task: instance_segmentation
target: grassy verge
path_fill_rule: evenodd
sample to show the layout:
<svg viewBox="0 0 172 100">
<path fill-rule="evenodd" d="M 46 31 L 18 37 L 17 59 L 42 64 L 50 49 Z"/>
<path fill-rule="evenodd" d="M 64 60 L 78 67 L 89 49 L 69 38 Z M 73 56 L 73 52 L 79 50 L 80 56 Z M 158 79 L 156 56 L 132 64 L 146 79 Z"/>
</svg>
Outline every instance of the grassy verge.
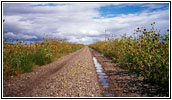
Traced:
<svg viewBox="0 0 172 100">
<path fill-rule="evenodd" d="M 102 53 L 106 56 L 112 59 L 115 63 L 119 63 L 122 66 L 136 73 L 136 76 L 142 75 L 146 81 L 152 82 L 151 83 L 159 86 L 162 87 L 163 91 L 168 91 L 169 87 L 169 34 L 164 34 L 162 37 L 159 32 L 154 30 L 153 23 L 152 25 L 152 29 L 149 31 L 143 28 L 138 28 L 135 34 L 136 35 L 135 37 L 131 36 L 128 37 L 124 36 L 120 37 L 122 38 L 109 38 L 107 42 L 101 41 L 90 45 L 88 46 Z"/>
<path fill-rule="evenodd" d="M 74 44 L 67 42 L 55 40 L 46 40 L 41 43 L 37 43 L 26 45 L 21 45 L 22 41 L 21 41 L 16 44 L 12 44 L 5 42 L 3 44 L 3 78 L 5 79 L 9 79 L 11 75 L 12 76 L 18 75 L 26 72 L 30 72 L 33 70 L 33 66 L 35 65 L 39 65 L 40 66 L 46 64 L 47 64 L 58 59 L 58 58 L 67 54 L 75 51 L 83 47 L 85 45 L 79 44 Z"/>
</svg>

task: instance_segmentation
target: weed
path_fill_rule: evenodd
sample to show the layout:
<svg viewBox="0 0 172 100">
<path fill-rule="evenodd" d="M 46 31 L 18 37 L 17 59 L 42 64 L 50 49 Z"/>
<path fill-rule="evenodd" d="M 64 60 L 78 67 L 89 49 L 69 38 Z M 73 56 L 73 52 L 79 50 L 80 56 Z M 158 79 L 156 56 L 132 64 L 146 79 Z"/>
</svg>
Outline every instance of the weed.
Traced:
<svg viewBox="0 0 172 100">
<path fill-rule="evenodd" d="M 132 36 L 126 37 L 125 35 L 120 38 L 113 39 L 109 39 L 107 42 L 101 41 L 90 45 L 88 46 L 102 53 L 106 56 L 112 59 L 115 63 L 119 63 L 122 65 L 129 65 L 125 67 L 131 70 L 135 71 L 137 76 L 140 75 L 144 76 L 144 79 L 149 81 L 153 84 L 157 84 L 162 87 L 168 90 L 169 86 L 169 34 L 164 34 L 164 36 L 161 36 L 159 32 L 155 31 L 153 27 L 154 23 L 152 24 L 152 28 L 150 31 L 146 31 L 148 30 L 143 28 L 138 28 L 135 33 L 138 36 L 134 37 Z"/>
<path fill-rule="evenodd" d="M 39 66 L 50 63 L 50 62 L 54 61 L 60 57 L 67 54 L 71 52 L 73 52 L 83 47 L 83 45 L 79 44 L 73 44 L 68 42 L 56 40 L 45 40 L 41 43 L 36 42 L 33 44 L 29 44 L 21 45 L 22 41 L 18 41 L 17 44 L 12 44 L 5 42 L 3 44 L 3 71 L 4 79 L 9 79 L 11 75 L 12 76 L 18 75 L 27 72 L 31 72 L 33 69 L 33 65 L 39 65 Z"/>
</svg>

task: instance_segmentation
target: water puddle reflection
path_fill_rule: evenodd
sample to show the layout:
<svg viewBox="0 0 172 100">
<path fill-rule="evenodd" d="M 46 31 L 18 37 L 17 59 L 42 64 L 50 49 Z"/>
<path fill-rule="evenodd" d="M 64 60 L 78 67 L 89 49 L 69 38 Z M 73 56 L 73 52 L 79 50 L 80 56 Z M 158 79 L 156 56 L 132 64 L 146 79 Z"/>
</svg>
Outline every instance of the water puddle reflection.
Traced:
<svg viewBox="0 0 172 100">
<path fill-rule="evenodd" d="M 109 86 L 107 76 L 105 73 L 103 73 L 102 65 L 97 61 L 96 57 L 93 57 L 93 59 L 96 69 L 97 75 L 98 73 L 99 80 L 101 83 L 103 88 L 108 88 Z M 114 96 L 110 93 L 105 93 L 105 96 Z"/>
</svg>

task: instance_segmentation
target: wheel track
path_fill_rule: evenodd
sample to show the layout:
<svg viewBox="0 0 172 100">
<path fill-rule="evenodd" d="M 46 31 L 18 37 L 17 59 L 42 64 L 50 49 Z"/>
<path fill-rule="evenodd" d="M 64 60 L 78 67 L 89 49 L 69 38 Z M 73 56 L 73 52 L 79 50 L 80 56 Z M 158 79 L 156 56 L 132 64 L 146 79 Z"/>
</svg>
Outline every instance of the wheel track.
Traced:
<svg viewBox="0 0 172 100">
<path fill-rule="evenodd" d="M 41 67 L 45 67 L 47 68 L 43 68 L 37 69 L 39 70 L 34 72 L 28 73 L 26 73 L 18 77 L 16 77 L 13 79 L 4 81 L 3 84 L 3 96 L 6 97 L 15 97 L 26 96 L 31 93 L 29 92 L 31 91 L 35 88 L 39 86 L 41 84 L 47 79 L 51 76 L 56 73 L 64 66 L 69 62 L 70 62 L 70 60 L 79 56 L 79 54 L 83 54 L 82 53 L 80 53 L 84 51 L 84 48 L 81 49 L 75 52 L 63 57 L 56 61 L 46 65 L 45 65 Z M 42 73 L 37 73 L 43 71 L 45 70 L 46 70 L 46 71 Z M 17 81 L 17 83 L 15 82 L 13 81 Z M 14 86 L 15 88 L 11 87 Z M 32 77 L 33 76 L 35 77 Z"/>
</svg>

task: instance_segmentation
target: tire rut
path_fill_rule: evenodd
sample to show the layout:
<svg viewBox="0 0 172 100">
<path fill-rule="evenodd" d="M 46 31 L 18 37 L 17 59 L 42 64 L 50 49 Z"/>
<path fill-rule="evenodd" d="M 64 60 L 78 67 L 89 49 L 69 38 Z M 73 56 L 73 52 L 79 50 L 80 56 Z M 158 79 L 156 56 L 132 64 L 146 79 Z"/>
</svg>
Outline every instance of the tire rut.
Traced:
<svg viewBox="0 0 172 100">
<path fill-rule="evenodd" d="M 63 56 L 62 58 L 62 61 L 60 60 L 61 58 L 55 62 L 53 62 L 49 64 L 42 66 L 43 67 L 48 67 L 50 68 L 46 68 L 47 70 L 47 71 L 42 73 L 38 73 L 36 70 L 36 72 L 26 73 L 18 77 L 16 77 L 13 79 L 9 80 L 5 80 L 3 83 L 3 96 L 8 97 L 16 97 L 25 96 L 31 93 L 29 92 L 31 91 L 36 87 L 42 83 L 52 75 L 57 72 L 64 66 L 72 59 L 74 58 L 83 51 L 83 48 L 69 55 L 65 56 L 65 60 Z M 39 72 L 40 72 L 45 69 L 39 69 L 38 68 Z M 16 88 L 12 88 L 13 85 Z M 16 81 L 18 82 L 13 82 Z"/>
<path fill-rule="evenodd" d="M 11 78 L 13 79 L 3 81 L 3 96 L 6 97 L 50 97 L 48 96 L 55 97 L 89 97 L 102 96 L 101 93 L 101 89 L 99 85 L 94 65 L 92 60 L 92 56 L 88 46 L 66 56 L 62 57 L 56 61 L 46 65 L 42 66 L 38 69 L 32 72 L 28 73 L 15 77 Z"/>
</svg>

